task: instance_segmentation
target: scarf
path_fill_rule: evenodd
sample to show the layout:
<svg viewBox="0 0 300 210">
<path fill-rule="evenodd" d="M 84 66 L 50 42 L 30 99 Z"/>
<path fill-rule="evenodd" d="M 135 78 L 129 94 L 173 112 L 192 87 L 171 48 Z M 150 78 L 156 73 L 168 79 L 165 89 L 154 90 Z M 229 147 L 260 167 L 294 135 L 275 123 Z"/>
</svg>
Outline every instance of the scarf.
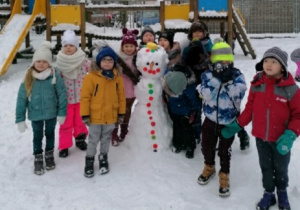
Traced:
<svg viewBox="0 0 300 210">
<path fill-rule="evenodd" d="M 102 72 L 101 72 L 104 77 L 111 79 L 113 79 L 114 75 L 113 70 L 102 70 Z"/>
<path fill-rule="evenodd" d="M 51 74 L 53 72 L 52 84 L 55 84 L 56 82 L 55 72 L 54 68 L 53 70 L 50 68 L 47 69 L 41 72 L 37 72 L 36 70 L 32 71 L 32 76 L 37 79 L 40 80 L 44 80 L 48 78 Z"/>
<path fill-rule="evenodd" d="M 65 54 L 61 51 L 58 52 L 57 59 L 57 67 L 64 77 L 68 78 L 69 79 L 76 79 L 83 63 L 85 58 L 85 53 L 80 49 L 79 49 L 72 55 L 67 55 Z"/>
</svg>

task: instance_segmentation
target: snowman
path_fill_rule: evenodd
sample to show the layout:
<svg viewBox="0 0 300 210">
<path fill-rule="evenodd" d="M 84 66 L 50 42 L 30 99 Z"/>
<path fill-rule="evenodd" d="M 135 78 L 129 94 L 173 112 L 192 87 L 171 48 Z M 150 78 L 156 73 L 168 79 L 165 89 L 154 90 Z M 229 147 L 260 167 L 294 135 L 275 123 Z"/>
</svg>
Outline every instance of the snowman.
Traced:
<svg viewBox="0 0 300 210">
<path fill-rule="evenodd" d="M 168 55 L 162 47 L 150 42 L 138 51 L 136 64 L 138 69 L 142 75 L 138 84 L 136 85 L 134 90 L 137 101 L 131 116 L 129 124 L 129 131 L 124 141 L 129 145 L 132 150 L 134 148 L 140 151 L 149 151 L 158 152 L 169 149 L 170 147 L 172 136 L 172 124 L 162 100 L 162 84 L 161 79 L 167 66 L 168 61 Z"/>
</svg>

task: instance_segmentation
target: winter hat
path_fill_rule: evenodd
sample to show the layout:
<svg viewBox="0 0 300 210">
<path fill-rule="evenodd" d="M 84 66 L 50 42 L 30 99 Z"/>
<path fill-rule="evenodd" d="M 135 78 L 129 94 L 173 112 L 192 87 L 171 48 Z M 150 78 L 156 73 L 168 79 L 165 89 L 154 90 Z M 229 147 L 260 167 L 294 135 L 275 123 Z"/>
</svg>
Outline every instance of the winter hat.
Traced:
<svg viewBox="0 0 300 210">
<path fill-rule="evenodd" d="M 121 45 L 122 46 L 126 44 L 132 44 L 136 46 L 137 46 L 137 42 L 136 40 L 137 36 L 139 33 L 140 32 L 136 29 L 132 30 L 128 30 L 127 28 L 123 28 L 122 31 L 123 35 Z"/>
<path fill-rule="evenodd" d="M 105 47 L 104 47 L 101 49 L 96 57 L 96 63 L 100 68 L 100 63 L 103 58 L 107 56 L 111 57 L 112 59 L 113 57 L 114 62 L 114 66 L 116 65 L 117 61 L 117 55 L 112 48 L 111 48 L 107 46 Z"/>
<path fill-rule="evenodd" d="M 143 35 L 144 37 L 145 33 L 150 32 L 152 35 L 153 33 L 154 38 L 155 36 L 155 34 L 153 30 L 150 26 L 145 26 L 141 33 L 141 40 L 143 40 Z"/>
<path fill-rule="evenodd" d="M 166 74 L 166 84 L 171 91 L 175 94 L 178 95 L 182 93 L 182 91 L 186 89 L 187 83 L 187 79 L 184 73 L 176 71 L 174 71 Z"/>
<path fill-rule="evenodd" d="M 33 56 L 31 65 L 29 66 L 32 67 L 33 67 L 35 62 L 39 60 L 45 60 L 50 64 L 48 65 L 52 66 L 52 56 L 51 47 L 52 47 L 50 42 L 48 41 L 44 41 L 41 46 L 41 47 L 36 50 Z"/>
<path fill-rule="evenodd" d="M 74 31 L 70 30 L 66 30 L 63 35 L 62 38 L 62 45 L 64 46 L 68 44 L 75 46 L 78 50 L 79 46 L 79 40 L 76 35 Z"/>
<path fill-rule="evenodd" d="M 208 29 L 207 25 L 204 22 L 200 21 L 196 21 L 192 23 L 189 30 L 188 37 L 189 40 L 192 40 L 193 36 L 193 34 L 192 36 L 193 32 L 198 31 L 202 31 L 204 33 L 205 37 L 209 36 Z"/>
<path fill-rule="evenodd" d="M 263 62 L 265 58 L 274 58 L 279 61 L 280 65 L 281 64 L 285 71 L 286 73 L 287 68 L 287 64 L 288 56 L 287 52 L 284 51 L 277 47 L 273 47 L 269 49 L 264 53 L 262 60 L 258 63 L 257 63 L 255 67 L 257 71 L 262 71 L 263 69 Z"/>
<path fill-rule="evenodd" d="M 164 38 L 168 40 L 170 44 L 170 48 L 174 47 L 173 46 L 174 40 L 174 32 L 172 31 L 167 31 L 160 33 L 160 34 L 158 39 L 163 38 Z"/>
<path fill-rule="evenodd" d="M 234 61 L 234 57 L 232 52 L 232 48 L 225 42 L 224 43 L 223 39 L 216 39 L 212 48 L 211 55 L 211 61 L 213 64 L 220 61 L 227 61 L 232 62 Z"/>
</svg>

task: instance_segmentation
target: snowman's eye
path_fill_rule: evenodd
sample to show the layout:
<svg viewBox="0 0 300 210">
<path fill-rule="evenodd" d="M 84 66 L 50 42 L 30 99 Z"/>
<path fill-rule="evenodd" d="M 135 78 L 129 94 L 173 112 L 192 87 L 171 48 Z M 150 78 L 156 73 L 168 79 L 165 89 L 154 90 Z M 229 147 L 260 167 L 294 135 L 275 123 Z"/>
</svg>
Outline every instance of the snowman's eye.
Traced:
<svg viewBox="0 0 300 210">
<path fill-rule="evenodd" d="M 145 63 L 148 65 L 149 65 L 149 62 Z"/>
<path fill-rule="evenodd" d="M 156 66 L 158 66 L 158 63 L 155 63 Z"/>
</svg>

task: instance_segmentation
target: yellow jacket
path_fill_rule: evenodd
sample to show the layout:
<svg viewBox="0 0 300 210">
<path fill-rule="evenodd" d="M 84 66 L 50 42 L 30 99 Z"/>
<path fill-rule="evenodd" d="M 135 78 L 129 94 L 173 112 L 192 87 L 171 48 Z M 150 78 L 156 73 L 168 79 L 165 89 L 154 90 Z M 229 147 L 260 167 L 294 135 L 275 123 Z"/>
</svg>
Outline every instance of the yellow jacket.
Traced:
<svg viewBox="0 0 300 210">
<path fill-rule="evenodd" d="M 116 123 L 118 118 L 118 114 L 125 114 L 126 104 L 126 98 L 125 94 L 123 81 L 122 76 L 118 73 L 116 68 L 113 69 L 114 76 L 112 79 L 102 76 L 102 70 L 93 70 L 88 74 L 84 78 L 81 94 L 80 107 L 80 112 L 81 116 L 90 116 L 90 124 L 109 124 Z"/>
</svg>

